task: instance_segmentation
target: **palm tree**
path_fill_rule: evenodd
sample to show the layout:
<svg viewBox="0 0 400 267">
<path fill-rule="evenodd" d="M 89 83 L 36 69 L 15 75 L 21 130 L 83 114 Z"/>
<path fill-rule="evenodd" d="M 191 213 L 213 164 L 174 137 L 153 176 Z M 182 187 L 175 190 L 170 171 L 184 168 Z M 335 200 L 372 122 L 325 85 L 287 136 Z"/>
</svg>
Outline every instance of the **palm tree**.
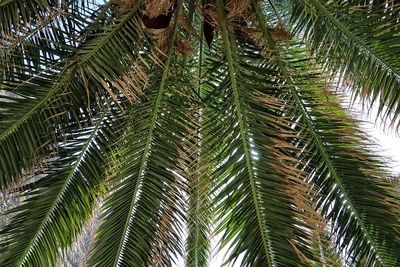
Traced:
<svg viewBox="0 0 400 267">
<path fill-rule="evenodd" d="M 400 111 L 400 3 L 392 0 L 290 0 L 286 1 L 226 0 L 115 0 L 96 2 L 85 0 L 0 0 L 0 186 L 5 199 L 19 200 L 2 215 L 5 225 L 0 226 L 0 266 L 55 266 L 64 252 L 68 250 L 93 216 L 100 215 L 99 224 L 85 259 L 86 266 L 174 266 L 179 257 L 184 257 L 186 266 L 207 266 L 210 255 L 210 238 L 218 236 L 219 246 L 228 252 L 226 263 L 247 266 L 400 266 L 399 204 L 398 183 L 391 173 L 385 160 L 376 155 L 376 146 L 359 127 L 358 122 L 344 107 L 343 87 L 351 88 L 353 96 L 378 105 L 379 114 L 396 130 Z"/>
</svg>

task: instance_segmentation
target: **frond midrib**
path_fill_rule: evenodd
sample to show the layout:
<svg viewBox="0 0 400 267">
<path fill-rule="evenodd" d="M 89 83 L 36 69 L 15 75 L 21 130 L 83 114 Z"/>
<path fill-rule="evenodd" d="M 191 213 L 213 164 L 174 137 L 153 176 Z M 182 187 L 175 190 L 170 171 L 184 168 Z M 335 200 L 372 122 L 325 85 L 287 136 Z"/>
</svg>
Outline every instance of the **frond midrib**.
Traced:
<svg viewBox="0 0 400 267">
<path fill-rule="evenodd" d="M 243 116 L 238 89 L 236 77 L 235 65 L 237 65 L 232 55 L 233 44 L 231 44 L 228 30 L 226 22 L 225 9 L 224 4 L 222 0 L 217 0 L 217 7 L 221 25 L 223 41 L 224 43 L 228 64 L 228 68 L 234 97 L 234 104 L 236 108 L 243 148 L 243 152 L 245 156 L 246 166 L 249 178 L 251 189 L 252 198 L 254 203 L 256 214 L 264 249 L 269 266 L 272 267 L 273 265 L 272 253 L 270 247 L 270 239 L 267 231 L 264 226 L 265 222 L 262 216 L 253 171 L 251 158 L 251 154 L 248 142 L 248 136 L 244 121 L 243 120 Z"/>
<path fill-rule="evenodd" d="M 159 112 L 161 106 L 161 102 L 164 92 L 165 85 L 169 70 L 173 49 L 174 44 L 177 33 L 178 27 L 178 19 L 175 19 L 173 31 L 172 36 L 169 41 L 168 49 L 166 59 L 166 61 L 163 72 L 152 115 L 144 149 L 138 173 L 138 179 L 136 183 L 132 199 L 130 205 L 129 209 L 129 213 L 126 220 L 123 231 L 123 236 L 119 243 L 115 260 L 113 264 L 114 267 L 117 267 L 120 256 L 125 243 L 127 242 L 126 236 L 128 232 L 129 225 L 132 219 L 133 212 L 137 197 L 136 197 L 140 188 L 140 186 L 144 177 L 143 173 L 150 153 L 153 135 L 154 130 L 156 125 Z M 176 17 L 174 18 L 179 18 L 182 8 L 183 0 L 179 0 L 176 11 Z"/>
<path fill-rule="evenodd" d="M 197 197 L 195 207 L 196 220 L 195 225 L 195 243 L 194 247 L 195 251 L 195 267 L 199 266 L 199 256 L 200 250 L 199 252 L 200 246 L 198 245 L 199 243 L 199 237 L 201 233 L 199 227 L 198 217 L 199 213 L 199 202 L 201 201 L 199 198 L 199 192 L 200 190 L 198 189 L 200 180 L 199 175 L 196 175 L 195 180 L 196 178 L 196 187 L 193 189 L 196 190 L 196 195 Z M 201 92 L 203 69 L 202 65 L 203 63 L 203 34 L 201 34 L 200 39 L 199 49 L 198 70 L 198 77 L 197 92 L 200 98 L 201 98 Z M 195 173 L 198 173 L 199 167 L 199 160 L 197 160 Z M 201 32 L 203 32 L 203 24 L 201 24 Z M 196 144 L 197 148 L 200 149 L 199 144 Z M 198 131 L 197 128 L 196 131 Z"/>
</svg>

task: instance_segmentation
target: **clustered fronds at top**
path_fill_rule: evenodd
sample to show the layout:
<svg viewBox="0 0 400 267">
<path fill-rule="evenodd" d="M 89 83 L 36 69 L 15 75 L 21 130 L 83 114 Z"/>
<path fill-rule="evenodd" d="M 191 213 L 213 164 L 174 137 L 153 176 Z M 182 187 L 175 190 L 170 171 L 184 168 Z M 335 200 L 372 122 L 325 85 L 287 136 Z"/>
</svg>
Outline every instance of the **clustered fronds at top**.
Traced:
<svg viewBox="0 0 400 267">
<path fill-rule="evenodd" d="M 374 153 L 375 146 L 343 107 L 334 86 L 350 86 L 355 95 L 379 104 L 379 111 L 396 128 L 399 111 L 400 62 L 396 56 L 399 49 L 399 5 L 392 1 L 325 1 L 313 0 L 276 2 L 272 1 L 207 0 L 199 1 L 169 0 L 113 0 L 103 3 L 79 0 L 61 1 L 31 1 L 9 0 L 0 3 L 0 187 L 4 195 L 20 201 L 1 215 L 7 218 L 5 226 L 0 225 L 0 266 L 56 266 L 79 236 L 97 206 L 101 205 L 98 225 L 83 266 L 175 266 L 183 258 L 186 266 L 207 266 L 210 260 L 211 238 L 219 237 L 218 248 L 226 251 L 226 264 L 248 266 L 398 266 L 400 262 L 399 206 L 398 183 L 389 172 L 384 160 Z"/>
</svg>

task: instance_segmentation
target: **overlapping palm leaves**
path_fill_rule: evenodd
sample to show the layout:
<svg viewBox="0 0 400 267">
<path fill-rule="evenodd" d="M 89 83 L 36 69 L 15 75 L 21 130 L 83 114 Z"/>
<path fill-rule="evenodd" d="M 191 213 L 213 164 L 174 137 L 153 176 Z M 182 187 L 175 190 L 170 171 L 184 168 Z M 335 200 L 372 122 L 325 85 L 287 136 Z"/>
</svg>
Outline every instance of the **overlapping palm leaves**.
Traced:
<svg viewBox="0 0 400 267">
<path fill-rule="evenodd" d="M 397 52 L 399 7 L 389 1 L 379 4 L 362 1 L 291 1 L 275 5 L 270 1 L 112 1 L 99 5 L 84 1 L 51 2 L 10 0 L 0 4 L 1 20 L 1 63 L 0 120 L 0 187 L 12 197 L 22 198 L 21 203 L 6 213 L 12 221 L 0 231 L 0 266 L 56 266 L 61 250 L 66 250 L 77 237 L 95 205 L 102 202 L 100 224 L 87 257 L 87 266 L 169 266 L 177 264 L 182 256 L 187 266 L 207 266 L 210 256 L 210 240 L 213 235 L 220 236 L 220 246 L 228 250 L 227 263 L 245 266 L 300 266 L 339 265 L 396 266 L 400 263 L 399 208 L 395 182 L 390 180 L 383 160 L 373 154 L 373 145 L 341 106 L 340 99 L 331 89 L 337 72 L 350 83 L 355 92 L 379 102 L 391 123 L 397 119 L 399 82 Z M 290 16 L 297 37 L 288 32 L 282 24 Z M 368 22 L 375 26 L 366 29 Z"/>
<path fill-rule="evenodd" d="M 399 12 L 400 6 L 397 1 L 328 1 L 324 3 L 317 1 L 293 1 L 292 8 L 293 8 L 292 19 L 295 25 L 295 30 L 303 33 L 305 38 L 311 41 L 315 50 L 322 61 L 332 67 L 344 79 L 349 78 L 349 82 L 361 97 L 369 97 L 374 102 L 379 102 L 379 111 L 386 117 L 391 117 L 391 123 L 396 124 L 398 115 L 399 84 L 400 70 L 398 56 L 400 49 L 398 42 L 400 32 L 399 23 Z"/>
</svg>

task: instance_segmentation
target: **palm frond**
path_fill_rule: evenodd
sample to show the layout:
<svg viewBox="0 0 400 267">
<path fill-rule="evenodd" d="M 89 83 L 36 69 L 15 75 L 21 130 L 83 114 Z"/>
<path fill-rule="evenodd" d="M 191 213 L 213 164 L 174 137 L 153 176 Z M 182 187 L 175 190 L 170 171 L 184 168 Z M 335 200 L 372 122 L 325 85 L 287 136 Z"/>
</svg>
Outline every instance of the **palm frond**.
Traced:
<svg viewBox="0 0 400 267">
<path fill-rule="evenodd" d="M 210 257 L 211 219 L 211 192 L 212 184 L 210 172 L 210 164 L 209 155 L 205 154 L 203 146 L 201 143 L 203 133 L 198 130 L 201 126 L 197 125 L 196 129 L 188 136 L 188 140 L 183 146 L 181 164 L 182 166 L 179 173 L 187 179 L 187 192 L 188 196 L 187 211 L 187 222 L 188 228 L 186 244 L 186 252 L 185 263 L 187 267 L 196 266 L 207 266 Z M 190 121 L 201 124 L 202 117 L 199 113 L 201 109 L 195 111 L 196 117 Z"/>
<path fill-rule="evenodd" d="M 118 124 L 117 118 L 113 115 L 115 106 L 106 107 L 95 119 L 92 126 L 70 133 L 67 142 L 61 145 L 59 155 L 48 163 L 47 170 L 42 174 L 34 178 L 27 187 L 32 189 L 25 193 L 26 199 L 23 203 L 10 211 L 13 216 L 12 222 L 1 231 L 2 249 L 1 266 L 55 266 L 59 252 L 58 248 L 64 248 L 70 245 L 77 235 L 84 222 L 89 216 L 99 191 L 104 169 L 108 143 L 112 142 L 115 132 L 113 131 Z"/>
<path fill-rule="evenodd" d="M 163 228 L 166 221 L 168 225 L 180 223 L 171 219 L 177 211 L 171 212 L 170 207 L 176 204 L 177 198 L 172 194 L 176 191 L 172 188 L 177 182 L 176 178 L 172 171 L 178 159 L 178 148 L 181 138 L 186 135 L 185 118 L 185 103 L 175 95 L 172 90 L 179 90 L 180 83 L 168 75 L 176 70 L 171 57 L 178 27 L 178 19 L 182 9 L 182 1 L 178 1 L 172 33 L 170 37 L 166 60 L 161 75 L 158 70 L 149 80 L 147 93 L 138 104 L 132 107 L 130 130 L 125 154 L 120 171 L 115 178 L 113 192 L 106 200 L 103 209 L 102 223 L 98 231 L 95 244 L 90 254 L 88 265 L 105 266 L 116 266 L 121 265 L 138 266 L 153 264 L 157 258 L 162 260 L 158 264 L 166 263 L 171 264 L 175 255 L 180 252 L 179 242 L 174 242 L 176 235 L 174 231 L 160 232 Z M 170 253 L 159 255 L 155 258 L 151 257 L 165 241 L 169 245 Z M 160 243 L 160 235 L 166 240 Z M 174 225 L 171 229 L 177 229 Z"/>
<path fill-rule="evenodd" d="M 46 143 L 54 144 L 55 138 L 46 136 L 50 128 L 52 133 L 57 131 L 57 125 L 67 118 L 78 117 L 83 104 L 87 104 L 90 114 L 90 104 L 96 102 L 96 98 L 101 96 L 101 90 L 91 91 L 91 88 L 101 88 L 110 94 L 116 99 L 116 95 L 111 88 L 111 82 L 117 80 L 119 76 L 129 71 L 133 60 L 141 56 L 125 57 L 132 50 L 141 48 L 137 46 L 136 41 L 142 33 L 138 30 L 137 11 L 141 4 L 139 2 L 135 9 L 119 20 L 109 23 L 104 33 L 98 36 L 94 34 L 94 38 L 90 40 L 83 40 L 85 43 L 76 55 L 70 51 L 63 63 L 59 62 L 50 68 L 37 70 L 24 61 L 29 60 L 24 52 L 20 60 L 22 65 L 11 66 L 7 73 L 13 76 L 3 81 L 0 88 L 8 92 L 7 96 L 1 95 L 2 108 L 1 113 L 2 124 L 0 135 L 1 158 L 3 169 L 0 173 L 0 187 L 6 188 L 16 181 L 24 169 L 29 169 L 31 164 L 27 161 L 32 158 L 35 152 Z M 116 51 L 112 57 L 106 58 L 106 51 Z M 42 61 L 39 65 L 48 65 L 48 61 Z M 12 71 L 16 68 L 22 69 L 21 73 Z M 102 10 L 109 12 L 109 7 L 105 6 Z M 86 92 L 87 97 L 82 96 L 82 92 Z M 101 66 L 114 66 L 105 69 Z M 49 57 L 58 57 L 55 53 Z M 118 43 L 114 40 L 123 40 Z M 46 51 L 44 47 L 40 52 Z M 105 15 L 101 13 L 99 17 Z M 112 48 L 108 47 L 112 43 Z M 78 111 L 74 110 L 78 106 Z M 23 146 L 19 144 L 28 144 Z"/>
<path fill-rule="evenodd" d="M 373 147 L 366 139 L 366 135 L 356 127 L 354 123 L 339 106 L 335 96 L 330 96 L 322 89 L 316 90 L 316 81 L 312 87 L 304 81 L 296 83 L 303 89 L 300 98 L 308 115 L 309 124 L 307 128 L 312 129 L 315 134 L 309 132 L 310 164 L 315 170 L 310 179 L 319 186 L 321 194 L 318 204 L 323 214 L 332 221 L 337 245 L 345 250 L 352 264 L 357 263 L 360 258 L 365 258 L 368 265 L 394 266 L 398 264 L 396 256 L 396 251 L 399 246 L 399 240 L 390 238 L 390 236 L 397 236 L 399 230 L 397 220 L 398 209 L 395 204 L 398 200 L 394 188 L 386 178 L 387 174 L 381 161 L 373 155 Z M 326 102 L 331 104 L 327 107 Z M 308 81 L 313 79 L 308 77 Z"/>
<path fill-rule="evenodd" d="M 364 133 L 360 131 L 354 122 L 339 105 L 339 101 L 336 96 L 324 89 L 326 82 L 318 74 L 317 64 L 313 64 L 315 69 L 310 68 L 304 58 L 304 51 L 300 48 L 293 54 L 287 53 L 286 64 L 279 52 L 275 52 L 276 59 L 280 67 L 280 71 L 292 86 L 292 94 L 299 111 L 301 120 L 304 124 L 307 138 L 305 142 L 311 164 L 307 167 L 315 170 L 308 171 L 311 181 L 316 184 L 321 192 L 318 206 L 323 206 L 322 213 L 334 223 L 335 234 L 338 244 L 347 249 L 346 254 L 354 259 L 366 258 L 367 263 L 388 266 L 396 265 L 395 247 L 398 247 L 397 240 L 389 241 L 387 234 L 394 235 L 399 231 L 396 219 L 398 212 L 393 203 L 397 202 L 394 188 L 386 178 L 383 163 L 373 155 L 371 145 L 365 141 L 366 137 Z M 258 9 L 258 19 L 271 49 L 279 51 L 274 41 L 271 37 Z M 368 192 L 375 192 L 374 198 Z"/>
<path fill-rule="evenodd" d="M 291 136 L 291 128 L 281 113 L 281 108 L 289 108 L 281 98 L 275 75 L 275 67 L 258 66 L 261 58 L 258 49 L 246 42 L 246 38 L 235 40 L 234 35 L 228 29 L 223 3 L 219 1 L 217 5 L 219 20 L 227 66 L 221 68 L 218 80 L 213 80 L 214 94 L 210 99 L 216 99 L 215 105 L 221 105 L 209 114 L 209 122 L 213 136 L 207 138 L 205 143 L 218 148 L 214 160 L 220 162 L 214 174 L 220 182 L 216 189 L 218 193 L 218 213 L 221 219 L 219 230 L 224 232 L 222 245 L 229 245 L 231 252 L 228 262 L 234 262 L 241 256 L 241 266 L 296 266 L 304 261 L 308 250 L 306 245 L 310 238 L 299 225 L 305 225 L 296 207 L 295 198 L 289 189 L 291 184 L 299 183 L 297 194 L 305 194 L 309 189 L 302 179 L 302 172 L 296 168 L 296 159 L 283 150 L 296 149 L 281 136 Z M 302 237 L 296 241 L 297 236 Z M 235 48 L 238 43 L 239 49 Z M 218 147 L 215 142 L 219 142 Z"/>
<path fill-rule="evenodd" d="M 115 20 L 107 21 L 105 25 L 99 25 L 95 24 L 88 27 L 89 32 L 85 42 L 78 51 L 78 59 L 77 63 L 82 66 L 82 71 L 89 77 L 93 77 L 112 95 L 116 94 L 111 89 L 110 82 L 117 82 L 122 74 L 130 69 L 133 61 L 141 60 L 141 56 L 145 51 L 150 53 L 148 45 L 149 40 L 143 30 L 140 19 L 140 8 L 142 8 L 144 0 L 140 0 L 135 2 L 134 6 Z M 103 8 L 102 13 L 108 14 L 114 10 L 109 6 Z M 99 13 L 98 17 L 103 16 Z M 151 54 L 146 57 L 151 57 Z"/>
<path fill-rule="evenodd" d="M 203 125 L 203 117 L 204 109 L 199 102 L 195 102 L 190 111 L 192 114 L 188 116 L 194 127 L 184 139 L 180 153 L 181 157 L 177 167 L 177 173 L 186 179 L 187 201 L 187 229 L 186 252 L 185 263 L 187 267 L 198 266 L 206 266 L 210 256 L 211 218 L 211 192 L 212 184 L 210 172 L 212 164 L 202 142 L 205 135 Z"/>
<path fill-rule="evenodd" d="M 148 266 L 165 266 L 178 265 L 178 257 L 183 256 L 183 249 L 182 242 L 184 234 L 184 209 L 182 208 L 185 204 L 182 190 L 185 182 L 183 177 L 176 177 L 176 179 L 166 186 L 162 202 L 159 208 L 159 217 L 157 223 L 157 228 L 151 239 L 150 253 L 145 265 Z"/>
<path fill-rule="evenodd" d="M 188 204 L 187 217 L 188 232 L 187 234 L 185 263 L 187 267 L 202 266 L 207 266 L 210 257 L 211 217 L 211 196 L 210 198 L 212 184 L 208 171 L 210 163 L 206 155 L 200 153 L 203 153 L 198 142 L 202 139 L 199 133 L 195 133 L 194 142 L 186 145 L 191 146 L 182 154 L 185 159 L 185 169 L 183 173 L 187 179 Z"/>
<path fill-rule="evenodd" d="M 204 139 L 208 134 L 204 133 L 208 128 L 204 126 L 204 112 L 205 108 L 201 100 L 204 89 L 203 77 L 205 48 L 200 37 L 199 51 L 199 55 L 192 65 L 186 64 L 189 68 L 193 68 L 193 78 L 191 82 L 192 87 L 191 94 L 193 97 L 189 100 L 191 104 L 190 110 L 188 116 L 192 124 L 187 136 L 183 140 L 180 152 L 180 159 L 177 165 L 177 173 L 186 179 L 187 204 L 185 205 L 186 209 L 187 234 L 185 252 L 185 266 L 190 267 L 207 266 L 209 261 L 211 245 L 210 243 L 211 233 L 212 214 L 211 209 L 211 195 L 212 183 L 210 173 L 212 169 L 212 163 L 208 152 L 203 143 Z M 194 2 L 190 8 L 194 9 Z M 201 25 L 200 29 L 204 28 Z M 191 15 L 189 10 L 189 17 Z"/>
<path fill-rule="evenodd" d="M 61 111 L 56 109 L 48 110 L 46 114 L 40 112 L 54 95 L 55 91 L 60 91 L 68 82 L 73 73 L 70 72 L 62 76 L 58 81 L 52 82 L 56 74 L 52 71 L 47 73 L 42 73 L 41 77 L 28 78 L 20 84 L 18 90 L 9 91 L 6 96 L 7 91 L 0 96 L 0 100 L 2 104 L 1 113 L 1 132 L 0 137 L 1 157 L 0 157 L 2 168 L 0 172 L 0 184 L 3 189 L 9 187 L 21 173 L 24 167 L 30 165 L 27 161 L 31 160 L 38 147 L 49 142 L 53 137 L 48 133 L 51 123 L 51 117 Z"/>
<path fill-rule="evenodd" d="M 379 103 L 379 111 L 394 125 L 400 113 L 400 107 L 399 103 L 400 95 L 398 89 L 400 85 L 400 64 L 398 60 L 400 49 L 398 42 L 400 31 L 398 19 L 400 6 L 398 4 L 374 1 L 370 2 L 360 1 L 330 1 L 325 3 L 318 0 L 293 1 L 293 8 L 292 19 L 295 31 L 303 35 L 306 40 L 312 42 L 314 50 L 322 62 L 326 63 L 334 69 L 336 73 L 340 73 L 341 79 L 347 79 L 345 85 L 349 83 L 357 96 Z"/>
<path fill-rule="evenodd" d="M 0 32 L 2 36 L 10 36 L 16 32 L 20 32 L 35 24 L 39 24 L 49 16 L 52 16 L 53 12 L 61 9 L 65 12 L 71 11 L 77 13 L 86 9 L 84 8 L 90 6 L 92 1 L 82 0 L 64 1 L 56 1 L 52 0 L 48 1 L 38 0 L 29 1 L 17 0 L 5 0 L 0 3 Z"/>
</svg>

